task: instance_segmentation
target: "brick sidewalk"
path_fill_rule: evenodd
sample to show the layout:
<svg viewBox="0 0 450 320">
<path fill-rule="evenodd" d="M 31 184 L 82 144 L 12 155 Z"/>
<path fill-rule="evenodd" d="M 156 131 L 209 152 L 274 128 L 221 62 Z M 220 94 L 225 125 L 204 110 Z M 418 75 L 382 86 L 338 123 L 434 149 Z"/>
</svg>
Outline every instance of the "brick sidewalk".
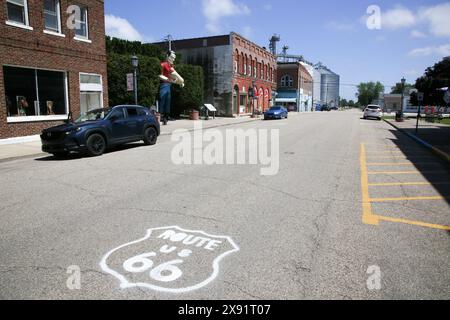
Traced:
<svg viewBox="0 0 450 320">
<path fill-rule="evenodd" d="M 450 125 L 441 124 L 437 123 L 430 123 L 423 121 L 419 121 L 419 130 L 418 137 L 423 140 L 435 147 L 440 149 L 450 155 Z M 393 120 L 388 120 L 394 125 L 408 133 L 415 135 L 416 129 L 416 119 L 409 119 L 402 122 L 396 122 Z"/>
<path fill-rule="evenodd" d="M 44 155 L 41 149 L 41 143 L 39 135 L 25 138 L 0 140 L 0 160 L 2 162 L 25 157 Z M 235 125 L 256 121 L 260 121 L 262 119 L 253 119 L 249 117 L 243 117 L 239 118 L 221 118 L 211 119 L 207 121 L 201 121 L 204 129 Z M 194 130 L 194 121 L 186 120 L 178 120 L 173 122 L 169 122 L 168 126 L 161 126 L 161 135 L 166 136 L 170 135 L 176 130 L 181 129 Z"/>
</svg>

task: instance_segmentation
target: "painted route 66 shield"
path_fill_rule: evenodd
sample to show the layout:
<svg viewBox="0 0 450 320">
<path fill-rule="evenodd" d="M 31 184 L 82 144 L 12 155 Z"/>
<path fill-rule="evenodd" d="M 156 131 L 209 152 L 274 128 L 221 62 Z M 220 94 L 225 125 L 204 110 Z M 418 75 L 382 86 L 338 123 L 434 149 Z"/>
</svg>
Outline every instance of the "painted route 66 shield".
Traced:
<svg viewBox="0 0 450 320">
<path fill-rule="evenodd" d="M 112 250 L 105 255 L 100 264 L 102 269 L 118 279 L 122 288 L 143 287 L 158 291 L 173 293 L 182 293 L 198 289 L 207 285 L 216 278 L 220 270 L 220 262 L 227 256 L 240 250 L 230 237 L 210 235 L 202 231 L 191 231 L 175 226 L 149 229 L 144 238 L 124 244 Z"/>
</svg>

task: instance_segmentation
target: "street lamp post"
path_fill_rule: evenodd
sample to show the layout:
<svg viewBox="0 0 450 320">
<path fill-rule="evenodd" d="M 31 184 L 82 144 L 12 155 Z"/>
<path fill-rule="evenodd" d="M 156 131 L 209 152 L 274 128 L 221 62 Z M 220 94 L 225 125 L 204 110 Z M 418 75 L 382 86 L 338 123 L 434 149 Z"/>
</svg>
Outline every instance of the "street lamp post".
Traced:
<svg viewBox="0 0 450 320">
<path fill-rule="evenodd" d="M 131 58 L 132 65 L 134 70 L 134 76 L 133 80 L 134 86 L 134 92 L 135 104 L 138 105 L 138 91 L 137 72 L 139 65 L 139 60 L 137 56 L 133 55 Z"/>
<path fill-rule="evenodd" d="M 401 117 L 403 120 L 404 114 L 404 95 L 406 80 L 407 79 L 403 78 L 401 80 L 401 86 L 402 90 L 401 95 Z"/>
</svg>

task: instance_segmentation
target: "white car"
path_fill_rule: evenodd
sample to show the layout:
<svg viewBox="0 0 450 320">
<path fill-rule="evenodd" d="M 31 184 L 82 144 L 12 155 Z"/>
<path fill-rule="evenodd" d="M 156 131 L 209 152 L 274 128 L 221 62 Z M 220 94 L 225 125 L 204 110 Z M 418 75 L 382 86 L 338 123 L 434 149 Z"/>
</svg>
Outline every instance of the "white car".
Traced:
<svg viewBox="0 0 450 320">
<path fill-rule="evenodd" d="M 380 106 L 376 105 L 368 105 L 366 109 L 364 111 L 364 119 L 373 118 L 380 120 L 382 119 L 382 110 Z"/>
</svg>

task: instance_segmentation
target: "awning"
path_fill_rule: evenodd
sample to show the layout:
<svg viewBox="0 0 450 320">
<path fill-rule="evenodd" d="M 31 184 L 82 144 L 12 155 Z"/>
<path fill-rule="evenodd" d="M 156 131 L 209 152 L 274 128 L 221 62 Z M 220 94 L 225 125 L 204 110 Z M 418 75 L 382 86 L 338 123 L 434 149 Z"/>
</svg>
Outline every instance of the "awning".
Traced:
<svg viewBox="0 0 450 320">
<path fill-rule="evenodd" d="M 297 103 L 297 99 L 295 98 L 278 98 L 277 97 L 276 102 L 285 103 Z"/>
</svg>

